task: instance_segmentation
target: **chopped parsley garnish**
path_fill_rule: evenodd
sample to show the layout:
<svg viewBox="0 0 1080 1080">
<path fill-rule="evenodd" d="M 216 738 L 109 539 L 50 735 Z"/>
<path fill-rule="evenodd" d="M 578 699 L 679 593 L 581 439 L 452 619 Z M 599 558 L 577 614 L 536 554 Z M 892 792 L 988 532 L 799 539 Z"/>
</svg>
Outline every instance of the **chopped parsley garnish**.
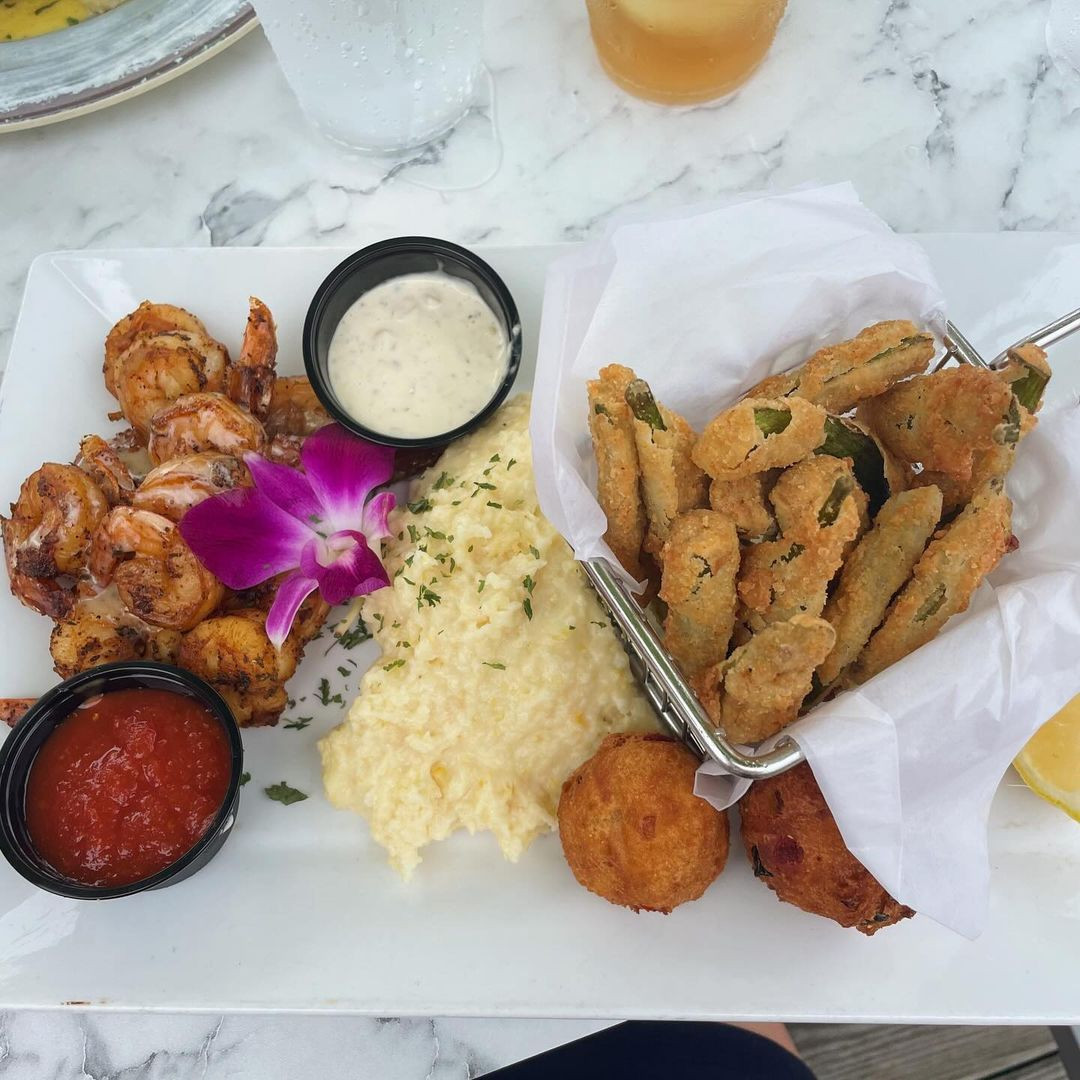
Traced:
<svg viewBox="0 0 1080 1080">
<path fill-rule="evenodd" d="M 489 507 L 497 509 L 502 509 L 503 507 L 501 503 L 496 502 L 492 501 L 488 501 L 486 505 Z"/>
<path fill-rule="evenodd" d="M 407 527 L 409 532 L 410 542 L 416 543 L 420 537 L 419 531 L 416 526 L 410 523 Z"/>
<path fill-rule="evenodd" d="M 482 593 L 484 589 L 486 583 L 486 579 L 479 579 L 477 592 Z"/>
<path fill-rule="evenodd" d="M 526 575 L 523 581 L 523 586 L 529 594 L 532 594 L 535 586 L 535 582 L 531 575 Z"/>
<path fill-rule="evenodd" d="M 285 729 L 302 730 L 309 726 L 313 718 L 311 717 L 300 717 L 295 720 L 288 722 L 284 725 Z"/>
<path fill-rule="evenodd" d="M 517 463 L 516 459 L 512 458 L 507 462 L 507 472 Z"/>
<path fill-rule="evenodd" d="M 540 559 L 540 554 L 538 550 L 535 546 L 530 546 L 529 550 L 533 557 L 538 560 Z"/>
<path fill-rule="evenodd" d="M 590 625 L 595 625 L 601 628 L 606 628 L 608 624 L 603 621 L 590 620 Z"/>
<path fill-rule="evenodd" d="M 498 670 L 506 670 L 505 664 L 498 662 L 492 662 L 484 661 L 482 665 Z"/>
<path fill-rule="evenodd" d="M 308 794 L 292 787 L 284 781 L 279 782 L 263 789 L 270 799 L 288 805 L 308 799 Z"/>
<path fill-rule="evenodd" d="M 500 461 L 500 456 L 497 452 L 489 458 L 489 462 L 494 463 Z"/>
<path fill-rule="evenodd" d="M 338 673 L 345 677 L 347 677 L 351 674 L 348 668 L 344 666 L 338 666 L 337 669 Z"/>
<path fill-rule="evenodd" d="M 430 528 L 425 526 L 425 536 L 432 539 L 441 540 L 446 540 L 450 539 L 445 532 L 433 530 Z"/>
<path fill-rule="evenodd" d="M 247 784 L 251 779 L 251 773 L 246 771 L 241 774 L 239 781 L 239 786 L 243 786 Z"/>
<path fill-rule="evenodd" d="M 450 476 L 447 472 L 443 471 L 433 484 L 433 490 L 437 491 L 451 487 L 453 485 L 455 478 Z"/>
<path fill-rule="evenodd" d="M 526 598 L 523 602 L 523 609 L 528 619 L 532 621 L 533 615 L 533 611 L 530 598 Z"/>
<path fill-rule="evenodd" d="M 340 635 L 336 637 L 336 642 L 346 649 L 351 649 L 358 644 L 368 640 L 372 636 L 363 619 L 358 617 L 354 626 Z M 379 615 L 375 617 L 381 625 L 383 616 Z"/>
<path fill-rule="evenodd" d="M 417 608 L 419 611 L 425 602 L 430 607 L 436 606 L 441 600 L 441 596 L 433 591 L 427 586 L 422 584 L 419 589 L 417 600 Z"/>
<path fill-rule="evenodd" d="M 414 514 L 418 514 L 432 510 L 432 504 L 428 498 L 425 497 L 406 504 L 408 510 Z"/>
<path fill-rule="evenodd" d="M 399 658 L 383 666 L 383 670 L 388 672 L 405 664 L 405 659 Z"/>
<path fill-rule="evenodd" d="M 339 692 L 331 696 L 328 680 L 324 677 L 320 681 L 318 689 L 318 698 L 321 704 L 326 705 L 333 703 L 344 704 L 342 696 Z"/>
<path fill-rule="evenodd" d="M 474 490 L 470 497 L 475 497 L 480 490 L 495 490 L 497 486 L 489 482 L 484 481 L 482 482 L 474 482 Z"/>
</svg>

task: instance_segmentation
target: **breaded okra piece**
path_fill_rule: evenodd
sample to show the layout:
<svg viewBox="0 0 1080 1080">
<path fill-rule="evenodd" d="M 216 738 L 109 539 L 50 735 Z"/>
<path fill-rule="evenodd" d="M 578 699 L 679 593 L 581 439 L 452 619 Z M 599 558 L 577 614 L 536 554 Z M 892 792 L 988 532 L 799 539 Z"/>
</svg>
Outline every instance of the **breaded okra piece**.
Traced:
<svg viewBox="0 0 1080 1080">
<path fill-rule="evenodd" d="M 843 413 L 862 400 L 880 394 L 901 380 L 925 370 L 935 351 L 934 336 L 919 330 L 915 324 L 905 320 L 878 322 L 863 329 L 855 338 L 817 350 L 800 368 L 765 379 L 749 392 L 749 396 L 785 397 L 796 396 L 820 405 L 832 413 Z"/>
<path fill-rule="evenodd" d="M 1012 543 L 1011 524 L 1011 501 L 1002 493 L 1000 483 L 994 481 L 984 486 L 950 525 L 938 532 L 916 564 L 911 579 L 889 607 L 884 620 L 843 680 L 845 686 L 859 685 L 934 638 L 950 617 L 966 609 L 977 587 L 994 568 Z"/>
<path fill-rule="evenodd" d="M 796 614 L 791 619 L 776 623 L 755 634 L 748 643 L 735 650 L 728 659 L 702 672 L 695 681 L 695 688 L 710 719 L 733 741 L 744 744 L 756 744 L 781 730 L 797 718 L 802 704 L 811 691 L 814 672 L 833 646 L 836 632 L 822 618 Z"/>
<path fill-rule="evenodd" d="M 797 398 L 753 398 L 746 398 L 713 418 L 704 430 L 693 451 L 693 460 L 714 479 L 734 480 L 775 468 L 786 467 L 809 455 L 824 442 L 826 414 L 822 408 Z"/>
<path fill-rule="evenodd" d="M 736 599 L 735 584 L 740 562 L 740 548 L 735 526 L 731 519 L 716 511 L 700 509 L 680 514 L 674 521 L 663 549 L 660 597 L 669 606 L 665 624 L 665 645 L 687 676 L 691 677 L 726 657 L 734 623 Z"/>
<path fill-rule="evenodd" d="M 600 370 L 599 378 L 588 382 L 589 426 L 598 467 L 597 488 L 598 500 L 607 518 L 606 542 L 626 571 L 639 581 L 645 576 L 641 563 L 641 553 L 646 527 L 645 509 L 640 490 L 639 464 L 633 429 L 633 417 L 625 400 L 626 387 L 636 378 L 632 370 L 619 365 L 610 365 Z"/>
<path fill-rule="evenodd" d="M 657 402 L 645 380 L 635 379 L 625 387 L 625 400 L 631 412 L 648 528 L 644 545 L 649 554 L 659 555 L 674 520 L 680 513 L 705 506 L 707 502 L 707 479 L 702 471 L 690 458 L 697 437 L 685 419 Z"/>
<path fill-rule="evenodd" d="M 828 687 L 858 655 L 882 620 L 893 596 L 907 581 L 941 518 L 942 496 L 936 487 L 924 487 L 899 493 L 888 500 L 879 512 L 872 528 L 862 539 L 844 564 L 836 587 L 823 612 L 823 617 L 836 630 L 836 643 L 818 670 L 819 683 Z"/>
<path fill-rule="evenodd" d="M 998 444 L 1018 441 L 1021 421 L 1016 400 L 1008 383 L 992 371 L 963 365 L 930 374 L 918 376 L 860 404 L 857 417 L 898 457 L 909 463 L 920 462 L 927 470 L 944 472 L 962 482 L 971 477 L 975 455 Z"/>
<path fill-rule="evenodd" d="M 1034 414 L 1041 408 L 1046 387 L 1052 374 L 1045 350 L 1032 343 L 1027 343 L 1009 350 L 1007 362 L 1000 368 L 995 369 L 995 373 L 1009 384 L 1019 403 L 1028 412 Z"/>
<path fill-rule="evenodd" d="M 854 496 L 858 489 L 848 460 L 821 455 L 801 462 L 782 473 L 770 494 L 781 535 L 778 539 L 751 546 L 744 551 L 737 588 L 744 619 L 753 631 L 799 614 L 820 615 L 825 605 L 827 587 L 839 569 L 847 546 L 858 537 L 863 528 L 862 505 Z"/>
<path fill-rule="evenodd" d="M 779 469 L 757 473 L 735 480 L 714 479 L 710 482 L 709 499 L 711 508 L 729 517 L 733 522 L 740 536 L 751 541 L 764 539 L 775 533 L 776 525 L 768 495 L 779 474 Z"/>
</svg>

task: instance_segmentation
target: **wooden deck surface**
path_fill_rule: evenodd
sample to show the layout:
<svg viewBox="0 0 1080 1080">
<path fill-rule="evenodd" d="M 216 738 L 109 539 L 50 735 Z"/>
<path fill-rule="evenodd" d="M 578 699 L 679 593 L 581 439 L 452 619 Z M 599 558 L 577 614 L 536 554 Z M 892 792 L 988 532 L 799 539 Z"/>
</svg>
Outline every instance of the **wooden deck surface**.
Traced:
<svg viewBox="0 0 1080 1080">
<path fill-rule="evenodd" d="M 1068 1077 L 1055 1038 L 1048 1027 L 950 1027 L 822 1024 L 788 1026 L 794 1041 L 819 1080 L 1017 1080 L 1080 1080 Z"/>
</svg>

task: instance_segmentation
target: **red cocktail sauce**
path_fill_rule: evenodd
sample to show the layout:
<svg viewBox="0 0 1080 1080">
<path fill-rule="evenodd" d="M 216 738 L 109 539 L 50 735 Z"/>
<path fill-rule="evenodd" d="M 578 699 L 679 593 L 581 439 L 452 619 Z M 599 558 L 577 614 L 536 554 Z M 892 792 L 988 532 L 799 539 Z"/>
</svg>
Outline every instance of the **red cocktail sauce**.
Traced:
<svg viewBox="0 0 1080 1080">
<path fill-rule="evenodd" d="M 83 885 L 122 886 L 151 876 L 178 860 L 205 834 L 224 801 L 231 774 L 230 744 L 219 722 L 203 704 L 180 694 L 150 688 L 112 691 L 84 704 L 59 723 L 43 744 L 30 768 L 26 796 L 27 827 L 35 849 L 57 872 Z"/>
</svg>

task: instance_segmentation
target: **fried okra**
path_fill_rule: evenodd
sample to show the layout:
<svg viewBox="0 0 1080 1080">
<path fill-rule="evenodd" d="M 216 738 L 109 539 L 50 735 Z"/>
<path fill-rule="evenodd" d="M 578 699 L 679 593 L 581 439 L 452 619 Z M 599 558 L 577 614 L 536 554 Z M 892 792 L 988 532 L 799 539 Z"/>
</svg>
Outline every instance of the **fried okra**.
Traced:
<svg viewBox="0 0 1080 1080">
<path fill-rule="evenodd" d="M 743 843 L 756 877 L 776 893 L 778 899 L 869 935 L 916 914 L 912 909 L 896 902 L 848 849 L 809 766 L 805 762 L 775 777 L 756 781 L 739 803 Z"/>
<path fill-rule="evenodd" d="M 995 373 L 1009 384 L 1020 405 L 1031 414 L 1036 413 L 1041 407 L 1046 386 L 1051 378 L 1051 369 L 1048 363 L 1046 351 L 1032 343 L 1027 343 L 1009 350 L 1007 361 L 1001 368 L 995 369 Z"/>
<path fill-rule="evenodd" d="M 748 547 L 744 553 L 737 586 L 746 621 L 753 631 L 798 614 L 820 615 L 825 605 L 827 587 L 839 569 L 846 549 L 862 532 L 864 503 L 854 497 L 858 489 L 848 460 L 818 455 L 785 470 L 772 489 L 771 498 L 781 538 Z"/>
<path fill-rule="evenodd" d="M 826 411 L 799 398 L 750 397 L 743 400 L 716 416 L 706 427 L 693 450 L 693 460 L 713 479 L 734 480 L 775 468 L 782 468 L 801 460 L 821 445 L 825 438 Z"/>
<path fill-rule="evenodd" d="M 835 644 L 818 671 L 819 683 L 829 686 L 858 655 L 882 620 L 893 596 L 906 582 L 941 518 L 942 496 L 936 487 L 925 487 L 893 495 L 879 511 L 872 528 L 861 540 L 844 563 L 836 588 L 825 606 L 822 617 L 837 631 Z"/>
<path fill-rule="evenodd" d="M 744 744 L 756 744 L 781 730 L 797 718 L 802 704 L 811 691 L 814 671 L 829 653 L 835 641 L 835 631 L 824 619 L 796 614 L 791 619 L 773 624 L 758 632 L 745 644 L 736 649 L 729 658 L 700 673 L 694 683 L 700 700 L 711 720 L 733 741 Z"/>
<path fill-rule="evenodd" d="M 660 597 L 669 606 L 664 625 L 666 647 L 689 678 L 726 656 L 734 624 L 736 597 L 735 585 L 740 563 L 739 541 L 734 523 L 723 514 L 710 510 L 691 510 L 675 518 L 663 549 Z"/>
<path fill-rule="evenodd" d="M 1019 439 L 1021 420 L 1018 404 L 1009 384 L 992 371 L 963 365 L 911 379 L 860 405 L 858 415 L 894 454 L 909 463 L 920 462 L 926 470 L 946 473 L 961 482 L 971 478 L 976 454 L 1004 443 L 1014 443 Z"/>
<path fill-rule="evenodd" d="M 704 506 L 707 500 L 705 475 L 690 457 L 697 435 L 682 417 L 657 402 L 645 380 L 635 379 L 625 387 L 625 399 L 631 413 L 647 522 L 645 549 L 654 555 L 660 553 L 675 518 L 682 512 Z"/>
<path fill-rule="evenodd" d="M 821 406 L 830 412 L 843 413 L 862 400 L 882 393 L 901 380 L 924 371 L 934 354 L 935 346 L 933 336 L 920 330 L 913 322 L 899 320 L 876 323 L 865 328 L 855 338 L 817 350 L 801 367 L 789 372 L 767 378 L 750 391 L 750 396 L 777 397 L 799 397 Z"/>
<path fill-rule="evenodd" d="M 938 532 L 916 564 L 911 579 L 890 606 L 881 626 L 874 634 L 844 681 L 846 685 L 859 685 L 934 638 L 950 617 L 966 609 L 977 587 L 994 568 L 1011 545 L 1011 501 L 1002 493 L 1000 484 L 990 483 L 979 490 L 971 502 L 947 527 Z"/>
<path fill-rule="evenodd" d="M 776 525 L 768 495 L 779 474 L 779 469 L 757 473 L 735 480 L 713 479 L 709 491 L 709 501 L 712 509 L 730 518 L 742 538 L 752 541 L 768 538 L 775 533 Z"/>
<path fill-rule="evenodd" d="M 630 369 L 617 365 L 609 365 L 601 370 L 599 379 L 588 382 L 589 424 L 598 469 L 597 488 L 598 499 L 607 519 L 606 542 L 626 571 L 639 581 L 645 576 L 641 563 L 641 551 L 645 536 L 646 520 L 640 489 L 640 477 L 632 414 L 625 400 L 626 388 L 636 377 Z"/>
</svg>

